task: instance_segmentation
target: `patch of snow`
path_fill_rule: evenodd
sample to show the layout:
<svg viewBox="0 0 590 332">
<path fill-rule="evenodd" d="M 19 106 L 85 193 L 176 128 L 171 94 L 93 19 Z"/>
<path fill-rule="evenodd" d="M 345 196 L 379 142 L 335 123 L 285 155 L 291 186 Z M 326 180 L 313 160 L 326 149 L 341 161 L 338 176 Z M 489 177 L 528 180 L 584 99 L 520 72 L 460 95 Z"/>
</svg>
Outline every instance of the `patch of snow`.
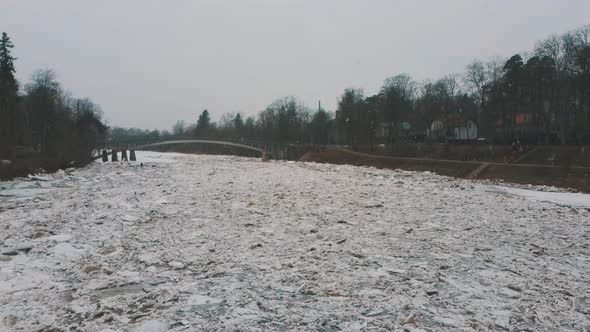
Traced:
<svg viewBox="0 0 590 332">
<path fill-rule="evenodd" d="M 161 153 L 149 151 L 136 151 L 137 162 L 141 162 L 145 164 L 149 164 L 153 163 L 155 164 L 170 163 L 174 163 L 181 159 L 186 157 L 186 155 L 178 153 Z"/>
<path fill-rule="evenodd" d="M 53 249 L 54 253 L 59 256 L 62 256 L 68 258 L 76 258 L 80 257 L 84 254 L 85 250 L 76 248 L 72 245 L 70 243 L 62 242 L 63 243 L 58 243 Z"/>
<path fill-rule="evenodd" d="M 164 322 L 157 320 L 148 320 L 143 322 L 140 326 L 132 330 L 135 332 L 163 332 L 168 331 L 168 326 L 169 325 Z"/>
<path fill-rule="evenodd" d="M 54 178 L 50 175 L 42 175 L 38 174 L 32 175 L 30 174 L 27 176 L 30 180 L 35 181 L 49 181 L 53 179 Z"/>
<path fill-rule="evenodd" d="M 151 265 L 160 263 L 160 259 L 158 258 L 156 254 L 152 253 L 142 253 L 144 254 L 140 254 L 137 258 L 139 262 L 142 262 L 148 265 Z"/>
<path fill-rule="evenodd" d="M 72 235 L 66 234 L 57 234 L 59 235 L 55 235 L 43 238 L 45 240 L 49 241 L 62 242 L 66 242 L 72 239 Z"/>
<path fill-rule="evenodd" d="M 139 220 L 140 219 L 136 216 L 132 215 L 123 215 L 119 217 L 121 218 L 120 219 L 125 222 L 135 222 Z"/>
<path fill-rule="evenodd" d="M 554 192 L 523 189 L 518 188 L 504 187 L 496 186 L 497 190 L 501 192 L 513 195 L 521 196 L 533 201 L 542 202 L 549 202 L 565 206 L 581 208 L 590 208 L 590 194 L 563 192 Z"/>
<path fill-rule="evenodd" d="M 171 261 L 173 262 L 169 262 L 168 265 L 173 268 L 178 269 L 182 269 L 186 266 L 183 263 L 175 261 Z"/>
<path fill-rule="evenodd" d="M 118 275 L 126 277 L 134 278 L 139 276 L 139 272 L 135 271 L 118 271 L 117 274 Z"/>
<path fill-rule="evenodd" d="M 196 294 L 196 295 L 191 296 L 186 300 L 186 304 L 190 306 L 207 306 L 220 304 L 222 301 L 218 299 L 203 295 Z"/>
<path fill-rule="evenodd" d="M 168 200 L 164 198 L 159 198 L 161 199 L 156 200 L 154 203 L 158 205 L 167 204 L 168 204 Z"/>
</svg>

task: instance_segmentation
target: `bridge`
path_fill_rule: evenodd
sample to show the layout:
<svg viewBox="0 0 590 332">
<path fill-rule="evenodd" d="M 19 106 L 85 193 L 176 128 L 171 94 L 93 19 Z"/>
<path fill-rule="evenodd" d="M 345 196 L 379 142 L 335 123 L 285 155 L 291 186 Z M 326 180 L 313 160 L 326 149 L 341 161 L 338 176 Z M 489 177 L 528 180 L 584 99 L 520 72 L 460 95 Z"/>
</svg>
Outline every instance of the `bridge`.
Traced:
<svg viewBox="0 0 590 332">
<path fill-rule="evenodd" d="M 236 147 L 257 152 L 259 152 L 262 159 L 266 160 L 270 159 L 271 155 L 267 150 L 255 146 L 227 141 L 216 140 L 196 139 L 186 139 L 182 140 L 171 140 L 153 143 L 142 145 L 134 148 L 137 150 L 141 150 L 156 147 L 169 145 L 186 144 L 210 144 Z"/>
<path fill-rule="evenodd" d="M 101 152 L 105 150 L 109 151 L 109 154 L 120 152 L 122 150 L 147 150 L 151 148 L 155 148 L 165 146 L 178 145 L 201 144 L 225 146 L 238 148 L 258 153 L 263 160 L 274 159 L 287 159 L 292 160 L 297 158 L 302 148 L 305 149 L 302 145 L 298 144 L 271 143 L 263 142 L 237 140 L 235 141 L 230 140 L 210 139 L 204 138 L 188 139 L 184 138 L 180 139 L 157 140 L 133 140 L 114 142 L 103 143 L 99 148 L 99 153 L 94 160 L 102 158 Z"/>
<path fill-rule="evenodd" d="M 155 147 L 168 145 L 185 144 L 211 144 L 227 146 L 232 146 L 263 153 L 267 150 L 252 145 L 237 143 L 229 141 L 216 140 L 196 139 L 185 139 L 183 140 L 169 140 L 158 142 L 145 144 L 135 147 L 136 150 L 140 150 Z"/>
</svg>

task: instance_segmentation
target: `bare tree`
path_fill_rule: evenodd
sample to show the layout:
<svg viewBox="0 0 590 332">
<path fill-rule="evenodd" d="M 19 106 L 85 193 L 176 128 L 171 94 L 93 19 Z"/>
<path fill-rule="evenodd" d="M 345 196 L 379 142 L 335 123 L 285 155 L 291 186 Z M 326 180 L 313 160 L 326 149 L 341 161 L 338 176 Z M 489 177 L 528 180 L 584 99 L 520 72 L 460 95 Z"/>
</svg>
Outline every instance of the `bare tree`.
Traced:
<svg viewBox="0 0 590 332">
<path fill-rule="evenodd" d="M 449 74 L 442 78 L 441 81 L 444 82 L 448 95 L 450 98 L 454 98 L 456 95 L 460 93 L 460 89 L 458 77 L 460 76 L 457 74 Z"/>
<path fill-rule="evenodd" d="M 475 60 L 468 65 L 467 64 L 464 80 L 467 86 L 472 90 L 474 94 L 478 96 L 482 109 L 485 105 L 485 100 L 486 90 L 489 80 L 489 75 L 483 62 L 479 60 Z"/>
<path fill-rule="evenodd" d="M 499 83 L 503 75 L 503 67 L 506 61 L 505 59 L 499 56 L 493 56 L 486 64 L 486 68 L 488 76 L 488 84 L 494 85 Z"/>
<path fill-rule="evenodd" d="M 386 79 L 382 88 L 382 92 L 386 93 L 389 91 L 396 90 L 399 95 L 400 99 L 409 100 L 413 100 L 416 96 L 417 87 L 417 83 L 407 74 L 400 74 Z"/>
<path fill-rule="evenodd" d="M 176 136 L 180 136 L 184 134 L 186 125 L 184 120 L 178 120 L 174 125 L 172 129 L 172 133 Z"/>
<path fill-rule="evenodd" d="M 233 129 L 234 127 L 234 123 L 235 113 L 224 113 L 220 118 L 219 122 L 218 123 L 218 127 L 222 129 Z"/>
</svg>

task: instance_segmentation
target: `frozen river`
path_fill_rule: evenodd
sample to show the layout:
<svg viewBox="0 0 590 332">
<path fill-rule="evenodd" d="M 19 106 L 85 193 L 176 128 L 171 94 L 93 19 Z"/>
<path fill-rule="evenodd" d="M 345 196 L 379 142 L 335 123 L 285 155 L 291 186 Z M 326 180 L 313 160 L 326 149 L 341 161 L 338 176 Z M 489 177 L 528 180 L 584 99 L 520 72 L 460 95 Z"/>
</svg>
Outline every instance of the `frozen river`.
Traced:
<svg viewBox="0 0 590 332">
<path fill-rule="evenodd" d="M 138 163 L 94 163 L 85 168 L 9 182 L 0 182 L 0 331 L 196 331 L 229 330 L 260 331 L 275 330 L 314 331 L 400 331 L 515 330 L 582 331 L 590 326 L 590 195 L 545 193 L 449 178 L 427 173 L 379 170 L 359 167 L 290 162 L 262 162 L 257 159 L 222 156 L 203 156 L 138 152 Z"/>
</svg>

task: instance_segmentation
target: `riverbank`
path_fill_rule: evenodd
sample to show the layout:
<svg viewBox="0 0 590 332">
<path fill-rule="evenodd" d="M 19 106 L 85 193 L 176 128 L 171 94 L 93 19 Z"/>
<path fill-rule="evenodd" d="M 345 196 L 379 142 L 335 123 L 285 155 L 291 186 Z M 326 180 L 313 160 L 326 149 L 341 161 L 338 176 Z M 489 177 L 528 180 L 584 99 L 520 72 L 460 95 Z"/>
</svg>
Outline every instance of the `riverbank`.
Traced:
<svg viewBox="0 0 590 332">
<path fill-rule="evenodd" d="M 0 181 L 6 181 L 21 177 L 25 177 L 28 175 L 35 174 L 52 173 L 62 169 L 77 167 L 82 167 L 88 165 L 92 160 L 78 161 L 65 161 L 55 158 L 28 158 L 26 159 L 0 160 Z"/>
<path fill-rule="evenodd" d="M 26 176 L 30 174 L 43 173 L 51 173 L 56 171 L 61 167 L 61 163 L 54 159 L 17 159 L 15 160 L 3 160 L 0 163 L 0 180 L 4 181 Z"/>
<path fill-rule="evenodd" d="M 514 164 L 487 162 L 412 158 L 373 155 L 349 150 L 342 148 L 330 148 L 319 151 L 306 153 L 298 160 L 323 163 L 340 164 L 346 164 L 358 166 L 371 166 L 383 169 L 399 169 L 417 171 L 429 171 L 437 174 L 461 178 L 496 180 L 521 184 L 552 186 L 590 193 L 590 167 L 559 166 L 536 164 Z"/>
<path fill-rule="evenodd" d="M 585 147 L 571 147 L 543 146 L 534 148 L 520 157 L 518 163 L 497 162 L 505 159 L 502 153 L 510 153 L 506 147 L 495 147 L 493 158 L 485 154 L 492 148 L 483 146 L 447 146 L 397 145 L 389 149 L 378 149 L 374 151 L 359 150 L 354 151 L 341 147 L 325 147 L 298 145 L 278 146 L 278 152 L 273 155 L 273 159 L 279 159 L 362 166 L 370 166 L 386 169 L 399 169 L 417 171 L 428 171 L 457 178 L 482 179 L 540 186 L 549 186 L 590 193 L 590 154 Z M 38 173 L 50 173 L 60 169 L 85 165 L 88 163 L 61 163 L 53 159 L 45 159 L 37 158 L 12 161 L 3 161 L 0 165 L 0 180 L 6 180 Z M 162 152 L 175 152 L 192 154 L 231 155 L 247 157 L 260 157 L 260 152 L 228 145 L 198 144 L 177 144 L 154 147 L 150 149 Z M 440 159 L 447 155 L 452 159 Z"/>
<path fill-rule="evenodd" d="M 506 146 L 466 145 L 418 145 L 400 144 L 387 149 L 381 148 L 370 151 L 366 148 L 353 151 L 343 147 L 286 146 L 283 148 L 287 153 L 273 155 L 273 159 L 281 159 L 325 163 L 375 167 L 385 169 L 399 169 L 417 171 L 427 171 L 442 175 L 470 179 L 482 179 L 526 185 L 557 187 L 566 190 L 590 193 L 590 154 L 584 147 L 556 146 L 543 146 L 531 148 L 528 152 L 521 154 L 519 163 L 503 163 L 511 153 L 511 148 Z M 258 153 L 229 146 L 200 144 L 200 145 L 179 145 L 158 147 L 157 151 L 197 154 L 220 154 L 246 156 L 258 156 Z"/>
</svg>

